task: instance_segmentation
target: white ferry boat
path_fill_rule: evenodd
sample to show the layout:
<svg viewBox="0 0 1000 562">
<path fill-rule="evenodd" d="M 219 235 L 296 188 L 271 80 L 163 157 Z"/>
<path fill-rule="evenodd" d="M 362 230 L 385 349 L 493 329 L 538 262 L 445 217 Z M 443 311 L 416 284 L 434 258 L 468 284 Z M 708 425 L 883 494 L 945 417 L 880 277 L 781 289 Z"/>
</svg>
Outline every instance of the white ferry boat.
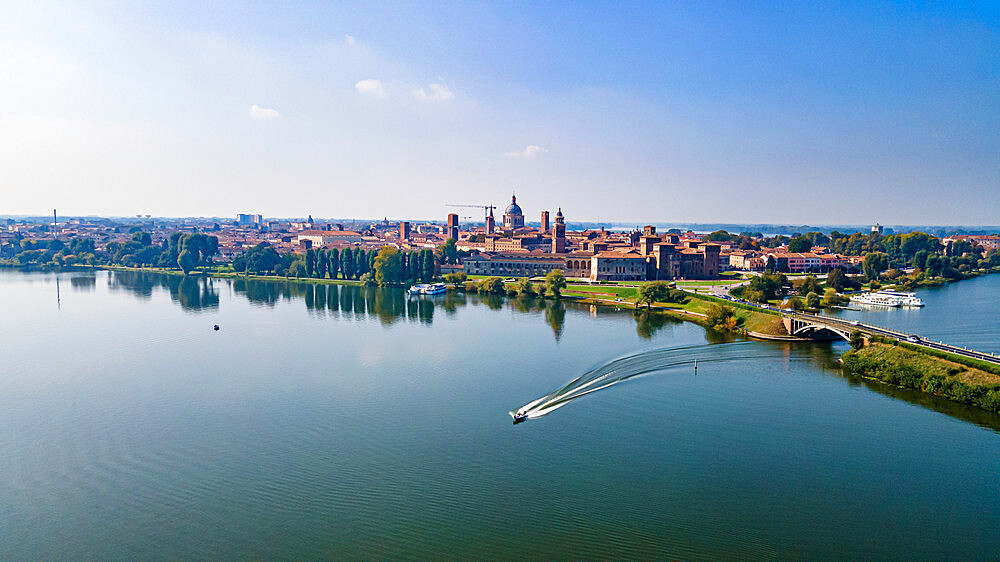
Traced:
<svg viewBox="0 0 1000 562">
<path fill-rule="evenodd" d="M 897 308 L 902 306 L 902 299 L 895 296 L 882 294 L 878 292 L 873 293 L 863 293 L 850 296 L 850 303 L 872 306 L 889 307 Z"/>
<path fill-rule="evenodd" d="M 903 292 L 887 290 L 882 290 L 875 293 L 899 298 L 902 306 L 907 307 L 921 307 L 925 306 L 923 302 L 915 293 L 909 292 Z"/>
</svg>

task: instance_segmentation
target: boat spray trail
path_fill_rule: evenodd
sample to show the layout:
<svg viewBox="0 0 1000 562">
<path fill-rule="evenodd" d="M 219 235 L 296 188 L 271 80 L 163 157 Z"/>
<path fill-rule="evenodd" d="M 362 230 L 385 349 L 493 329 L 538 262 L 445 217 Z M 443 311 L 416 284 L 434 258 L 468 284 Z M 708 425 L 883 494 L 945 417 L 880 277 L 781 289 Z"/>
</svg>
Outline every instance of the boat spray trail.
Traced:
<svg viewBox="0 0 1000 562">
<path fill-rule="evenodd" d="M 674 370 L 687 365 L 693 365 L 695 373 L 699 364 L 777 357 L 786 357 L 785 353 L 768 346 L 763 346 L 755 342 L 735 342 L 723 344 L 706 344 L 659 349 L 621 357 L 586 372 L 555 391 L 533 400 L 509 413 L 515 421 L 539 418 L 584 396 L 637 377 Z"/>
</svg>

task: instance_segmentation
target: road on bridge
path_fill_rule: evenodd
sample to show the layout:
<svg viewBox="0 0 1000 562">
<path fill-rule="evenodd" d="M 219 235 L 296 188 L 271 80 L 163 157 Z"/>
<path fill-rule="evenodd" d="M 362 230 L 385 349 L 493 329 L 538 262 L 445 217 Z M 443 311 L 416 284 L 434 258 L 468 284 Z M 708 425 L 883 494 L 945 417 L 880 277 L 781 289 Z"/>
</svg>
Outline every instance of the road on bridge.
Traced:
<svg viewBox="0 0 1000 562">
<path fill-rule="evenodd" d="M 1000 364 L 1000 356 L 938 342 L 927 340 L 916 334 L 905 334 L 870 324 L 834 318 L 818 314 L 814 314 L 784 310 L 779 310 L 772 306 L 753 303 L 740 299 L 724 296 L 722 298 L 763 309 L 778 310 L 782 315 L 817 325 L 824 325 L 849 333 L 854 330 L 873 335 L 877 335 L 903 342 L 995 364 Z"/>
</svg>

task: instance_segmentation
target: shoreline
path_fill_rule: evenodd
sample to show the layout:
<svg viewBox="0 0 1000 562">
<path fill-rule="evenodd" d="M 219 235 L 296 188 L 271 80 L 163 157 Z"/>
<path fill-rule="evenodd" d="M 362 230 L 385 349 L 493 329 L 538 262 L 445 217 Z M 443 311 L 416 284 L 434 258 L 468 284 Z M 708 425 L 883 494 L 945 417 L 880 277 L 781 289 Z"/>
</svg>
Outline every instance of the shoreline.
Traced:
<svg viewBox="0 0 1000 562">
<path fill-rule="evenodd" d="M 874 339 L 858 350 L 848 350 L 841 356 L 842 370 L 845 374 L 900 388 L 911 390 L 979 408 L 991 413 L 1000 414 L 1000 367 L 982 363 L 941 352 L 933 354 L 921 349 L 878 341 Z"/>
</svg>

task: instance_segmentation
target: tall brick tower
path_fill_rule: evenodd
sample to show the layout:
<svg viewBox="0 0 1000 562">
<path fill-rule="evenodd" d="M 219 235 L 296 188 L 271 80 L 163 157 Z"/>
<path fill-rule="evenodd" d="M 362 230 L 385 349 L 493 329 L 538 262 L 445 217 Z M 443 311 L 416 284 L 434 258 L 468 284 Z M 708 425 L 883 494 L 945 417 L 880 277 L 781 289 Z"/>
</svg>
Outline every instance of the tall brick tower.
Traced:
<svg viewBox="0 0 1000 562">
<path fill-rule="evenodd" d="M 552 253 L 566 253 L 565 227 L 564 218 L 560 207 L 556 215 L 553 229 L 552 248 Z"/>
</svg>

